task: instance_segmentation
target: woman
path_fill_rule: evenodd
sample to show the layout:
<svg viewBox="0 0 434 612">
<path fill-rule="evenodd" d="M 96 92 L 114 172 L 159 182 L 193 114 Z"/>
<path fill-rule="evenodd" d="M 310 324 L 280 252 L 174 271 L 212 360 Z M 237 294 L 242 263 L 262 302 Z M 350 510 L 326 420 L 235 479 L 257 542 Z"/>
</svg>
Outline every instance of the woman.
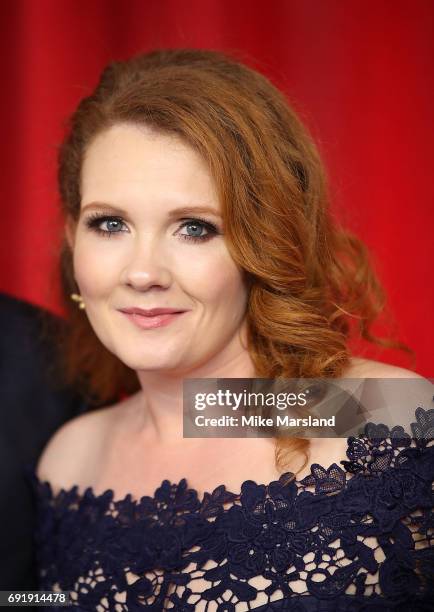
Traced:
<svg viewBox="0 0 434 612">
<path fill-rule="evenodd" d="M 220 54 L 206 51 L 157 51 L 106 67 L 94 93 L 79 104 L 60 152 L 59 181 L 67 228 L 62 271 L 66 299 L 70 297 L 69 377 L 80 377 L 100 399 L 123 394 L 122 401 L 79 417 L 61 428 L 45 449 L 34 480 L 40 507 L 38 538 L 42 588 L 71 591 L 75 604 L 82 610 L 320 610 L 388 609 L 407 600 L 425 605 L 430 595 L 430 552 L 423 541 L 430 504 L 431 448 L 412 445 L 412 470 L 403 473 L 397 458 L 409 440 L 397 446 L 384 439 L 383 446 L 393 455 L 389 468 L 373 474 L 367 461 L 368 440 L 350 448 L 348 440 L 182 438 L 182 385 L 184 378 L 321 377 L 417 377 L 413 372 L 350 356 L 348 344 L 353 319 L 358 320 L 361 334 L 371 340 L 370 325 L 382 307 L 382 294 L 360 242 L 331 222 L 322 168 L 315 147 L 284 98 L 263 76 Z M 349 449 L 353 474 L 337 466 Z M 412 501 L 394 494 L 412 489 Z M 415 549 L 413 533 L 418 528 L 420 541 Z"/>
</svg>

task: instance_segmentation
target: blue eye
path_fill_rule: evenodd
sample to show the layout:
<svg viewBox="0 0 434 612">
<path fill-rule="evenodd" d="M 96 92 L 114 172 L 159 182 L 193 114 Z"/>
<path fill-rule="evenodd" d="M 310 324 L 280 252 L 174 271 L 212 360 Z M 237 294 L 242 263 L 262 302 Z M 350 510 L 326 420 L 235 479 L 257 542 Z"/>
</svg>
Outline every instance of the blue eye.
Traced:
<svg viewBox="0 0 434 612">
<path fill-rule="evenodd" d="M 186 228 L 187 233 L 177 233 L 182 239 L 195 242 L 204 242 L 209 240 L 219 232 L 216 226 L 206 220 L 190 219 L 182 220 L 183 222 L 180 229 Z M 115 234 L 127 231 L 129 230 L 122 218 L 114 216 L 96 214 L 89 217 L 86 221 L 87 228 L 88 227 L 102 236 L 109 237 Z"/>
<path fill-rule="evenodd" d="M 183 227 L 187 228 L 188 235 L 192 237 L 199 237 L 203 236 L 203 230 L 206 229 L 204 225 L 205 224 L 194 222 L 190 222 L 186 224 Z"/>
<path fill-rule="evenodd" d="M 191 219 L 184 222 L 181 228 L 187 228 L 187 234 L 183 233 L 179 234 L 183 240 L 197 241 L 205 241 L 210 239 L 214 235 L 218 233 L 215 226 L 208 222 L 202 221 L 198 219 Z M 206 233 L 203 233 L 205 229 Z"/>
<path fill-rule="evenodd" d="M 116 219 L 107 219 L 101 223 L 100 228 L 104 230 L 105 231 L 113 232 L 117 232 L 122 230 L 122 223 L 120 220 Z"/>
<path fill-rule="evenodd" d="M 203 235 L 202 233 L 204 229 L 205 229 L 203 225 L 194 223 L 191 223 L 186 226 L 187 227 L 189 231 L 190 229 L 189 235 L 197 237 Z"/>
<path fill-rule="evenodd" d="M 87 226 L 97 232 L 103 235 L 107 236 L 124 231 L 125 231 L 125 224 L 121 218 L 117 217 L 109 216 L 96 215 L 90 217 L 86 222 Z"/>
</svg>

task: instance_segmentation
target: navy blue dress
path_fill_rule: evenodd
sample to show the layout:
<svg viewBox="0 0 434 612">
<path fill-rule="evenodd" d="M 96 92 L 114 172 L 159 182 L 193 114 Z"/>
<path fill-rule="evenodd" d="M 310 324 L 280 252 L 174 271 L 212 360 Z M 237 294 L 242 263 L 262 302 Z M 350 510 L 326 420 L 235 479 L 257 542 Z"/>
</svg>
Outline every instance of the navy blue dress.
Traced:
<svg viewBox="0 0 434 612">
<path fill-rule="evenodd" d="M 38 502 L 37 545 L 41 589 L 71 591 L 75 609 L 86 611 L 106 610 L 113 611 L 172 610 L 178 612 L 291 611 L 295 612 L 356 611 L 434 611 L 434 505 L 432 485 L 434 474 L 434 409 L 417 408 L 411 436 L 401 428 L 367 424 L 364 435 L 347 439 L 347 458 L 327 468 L 312 463 L 310 476 L 288 482 L 289 472 L 267 485 L 244 481 L 239 495 L 228 491 L 223 484 L 201 498 L 183 479 L 177 484 L 164 480 L 152 497 L 113 499 L 113 490 L 96 495 L 90 487 L 81 495 L 76 487 L 53 494 L 50 484 L 39 482 L 33 471 L 31 478 Z"/>
</svg>

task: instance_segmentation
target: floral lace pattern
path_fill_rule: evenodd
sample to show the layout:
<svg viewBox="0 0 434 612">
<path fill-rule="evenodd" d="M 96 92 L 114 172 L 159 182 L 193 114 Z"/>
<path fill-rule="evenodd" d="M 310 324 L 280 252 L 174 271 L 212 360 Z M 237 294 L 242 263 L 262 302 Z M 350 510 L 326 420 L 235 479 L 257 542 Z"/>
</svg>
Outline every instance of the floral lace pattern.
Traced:
<svg viewBox="0 0 434 612">
<path fill-rule="evenodd" d="M 386 426 L 367 424 L 363 436 L 347 438 L 347 459 L 326 468 L 312 463 L 310 475 L 300 481 L 288 481 L 289 472 L 267 486 L 250 480 L 244 482 L 239 495 L 229 492 L 223 485 L 199 499 L 196 491 L 188 488 L 185 478 L 176 485 L 164 480 L 152 497 L 113 499 L 113 490 L 96 496 L 90 487 L 81 495 L 76 487 L 54 494 L 49 484 L 40 482 L 32 470 L 31 479 L 38 501 L 38 519 L 36 535 L 41 589 L 71 591 L 75 609 L 101 611 L 171 610 L 175 612 L 230 612 L 288 610 L 296 612 L 359 610 L 434 610 L 434 504 L 432 486 L 434 475 L 434 411 L 417 408 L 411 436 L 398 426 L 390 430 Z"/>
</svg>

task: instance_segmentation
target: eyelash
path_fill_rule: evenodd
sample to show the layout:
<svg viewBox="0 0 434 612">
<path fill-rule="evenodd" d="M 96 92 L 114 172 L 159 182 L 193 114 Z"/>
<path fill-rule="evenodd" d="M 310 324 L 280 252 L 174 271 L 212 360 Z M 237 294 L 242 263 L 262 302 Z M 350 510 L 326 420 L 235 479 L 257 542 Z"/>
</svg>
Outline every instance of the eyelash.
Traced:
<svg viewBox="0 0 434 612">
<path fill-rule="evenodd" d="M 197 242 L 204 242 L 210 239 L 215 235 L 219 233 L 216 226 L 203 219 L 197 218 L 190 218 L 188 219 L 180 219 L 185 222 L 181 226 L 181 228 L 191 225 L 199 225 L 204 227 L 208 233 L 202 236 L 191 236 L 184 234 L 180 234 L 181 238 L 188 241 Z M 89 216 L 86 220 L 86 226 L 93 231 L 106 238 L 110 238 L 114 234 L 122 233 L 122 231 L 116 232 L 101 229 L 100 226 L 104 221 L 118 221 L 125 224 L 121 217 L 106 215 L 101 215 L 97 213 Z"/>
</svg>

